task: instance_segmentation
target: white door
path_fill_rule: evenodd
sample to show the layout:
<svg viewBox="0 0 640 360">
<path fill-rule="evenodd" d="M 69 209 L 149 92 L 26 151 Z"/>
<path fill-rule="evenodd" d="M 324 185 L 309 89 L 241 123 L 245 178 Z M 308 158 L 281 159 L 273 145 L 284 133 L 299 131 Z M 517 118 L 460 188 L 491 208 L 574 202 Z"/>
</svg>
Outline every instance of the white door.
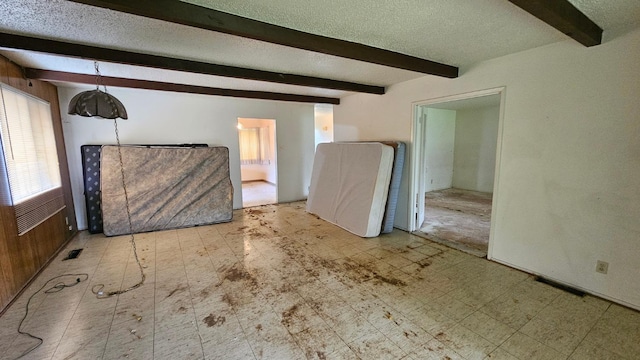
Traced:
<svg viewBox="0 0 640 360">
<path fill-rule="evenodd" d="M 424 219 L 425 179 L 426 179 L 425 172 L 425 148 L 427 112 L 427 107 L 418 105 L 415 108 L 415 116 L 413 137 L 414 155 L 412 161 L 412 177 L 411 192 L 412 196 L 410 213 L 411 215 L 409 227 L 409 231 L 415 231 L 419 229 Z"/>
</svg>

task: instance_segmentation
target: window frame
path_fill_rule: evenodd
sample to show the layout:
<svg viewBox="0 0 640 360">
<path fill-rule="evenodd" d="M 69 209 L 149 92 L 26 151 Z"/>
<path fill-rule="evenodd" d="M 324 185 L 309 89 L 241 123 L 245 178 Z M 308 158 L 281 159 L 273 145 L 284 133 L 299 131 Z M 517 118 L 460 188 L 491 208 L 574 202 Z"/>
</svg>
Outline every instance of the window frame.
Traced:
<svg viewBox="0 0 640 360">
<path fill-rule="evenodd" d="M 6 84 L 0 82 L 0 150 L 2 170 L 8 194 L 2 200 L 14 208 L 18 235 L 23 235 L 66 207 L 62 185 L 62 177 L 51 103 Z M 10 100 L 15 100 L 14 104 L 6 105 Z M 16 167 L 16 153 L 20 163 Z M 12 97 L 7 101 L 10 93 Z M 13 130 L 14 137 L 10 136 Z"/>
</svg>

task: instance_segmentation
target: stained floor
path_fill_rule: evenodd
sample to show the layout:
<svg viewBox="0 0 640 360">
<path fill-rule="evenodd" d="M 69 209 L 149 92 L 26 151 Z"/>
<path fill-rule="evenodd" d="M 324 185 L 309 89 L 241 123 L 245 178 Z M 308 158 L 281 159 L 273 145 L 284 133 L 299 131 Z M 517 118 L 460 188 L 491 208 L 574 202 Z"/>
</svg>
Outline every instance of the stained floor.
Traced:
<svg viewBox="0 0 640 360">
<path fill-rule="evenodd" d="M 491 216 L 492 194 L 452 188 L 426 193 L 425 202 L 425 218 L 417 235 L 425 234 L 427 238 L 477 256 L 486 257 L 488 249 L 490 230 Z"/>
<path fill-rule="evenodd" d="M 36 342 L 15 332 L 29 297 L 50 278 L 65 273 L 88 273 L 88 280 L 58 292 L 34 296 L 23 330 L 45 339 L 43 344 L 24 359 L 447 359 L 636 359 L 640 351 L 640 313 L 592 296 L 578 297 L 538 282 L 529 275 L 401 231 L 370 239 L 359 238 L 305 212 L 303 202 L 235 211 L 231 223 L 137 235 L 137 246 L 147 279 L 142 287 L 122 295 L 98 300 L 91 290 L 96 284 L 104 284 L 107 291 L 130 286 L 140 278 L 127 238 L 82 234 L 74 239 L 0 319 L 0 357 L 12 360 Z M 84 248 L 78 259 L 60 261 L 73 248 Z M 78 274 L 61 279 L 73 285 Z"/>
<path fill-rule="evenodd" d="M 265 181 L 252 181 L 248 182 L 243 182 L 242 187 L 243 207 L 245 208 L 277 203 L 276 186 Z"/>
</svg>

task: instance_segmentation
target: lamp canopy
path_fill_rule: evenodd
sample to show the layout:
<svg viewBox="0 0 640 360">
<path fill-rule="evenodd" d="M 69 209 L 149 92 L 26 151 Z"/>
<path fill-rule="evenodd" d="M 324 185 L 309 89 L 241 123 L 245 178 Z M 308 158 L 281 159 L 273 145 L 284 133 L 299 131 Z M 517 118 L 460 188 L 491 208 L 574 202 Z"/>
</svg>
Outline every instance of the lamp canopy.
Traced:
<svg viewBox="0 0 640 360">
<path fill-rule="evenodd" d="M 104 91 L 99 90 L 101 83 L 101 77 L 98 62 L 94 60 L 94 66 L 96 74 L 96 89 L 82 92 L 74 96 L 69 103 L 68 114 L 73 115 L 79 115 L 85 117 L 99 117 L 107 119 L 115 119 L 119 117 L 123 119 L 128 119 L 126 110 L 123 104 L 117 98 L 107 93 L 106 85 L 103 85 Z"/>
<path fill-rule="evenodd" d="M 78 115 L 86 117 L 101 117 L 107 119 L 114 119 L 119 117 L 126 120 L 128 118 L 126 110 L 123 104 L 118 99 L 111 95 L 96 88 L 95 90 L 85 91 L 74 96 L 69 103 L 68 114 L 74 115 Z"/>
</svg>

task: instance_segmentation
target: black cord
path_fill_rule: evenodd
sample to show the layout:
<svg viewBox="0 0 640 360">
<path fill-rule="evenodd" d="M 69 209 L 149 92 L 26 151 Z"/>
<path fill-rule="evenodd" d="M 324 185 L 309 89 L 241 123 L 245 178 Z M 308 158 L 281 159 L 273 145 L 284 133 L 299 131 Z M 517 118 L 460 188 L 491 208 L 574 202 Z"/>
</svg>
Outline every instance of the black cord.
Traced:
<svg viewBox="0 0 640 360">
<path fill-rule="evenodd" d="M 75 282 L 68 284 L 61 282 L 56 283 L 56 284 L 43 292 L 46 294 L 57 293 L 68 287 L 72 287 L 88 279 L 89 275 L 85 273 L 81 273 L 77 274 L 63 274 L 52 278 L 45 282 L 42 287 L 32 294 L 29 298 L 26 305 L 25 313 L 19 324 L 17 332 L 22 335 L 25 335 L 39 342 L 36 345 L 24 352 L 18 357 L 15 360 L 21 359 L 22 358 L 36 349 L 43 343 L 43 339 L 21 330 L 22 326 L 28 315 L 29 311 L 29 306 L 34 296 L 41 292 L 50 282 L 65 277 L 76 277 Z"/>
</svg>

